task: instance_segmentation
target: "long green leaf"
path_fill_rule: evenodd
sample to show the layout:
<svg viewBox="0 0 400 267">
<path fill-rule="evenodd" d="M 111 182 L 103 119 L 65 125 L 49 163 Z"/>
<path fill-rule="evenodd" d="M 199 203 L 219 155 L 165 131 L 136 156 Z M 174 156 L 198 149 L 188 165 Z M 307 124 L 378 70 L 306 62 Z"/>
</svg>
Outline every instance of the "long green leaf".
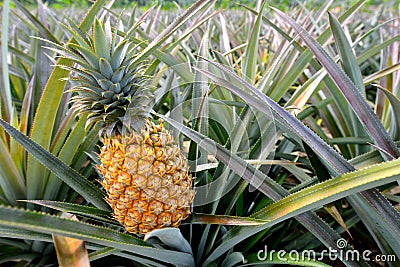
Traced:
<svg viewBox="0 0 400 267">
<path fill-rule="evenodd" d="M 86 116 L 82 116 L 77 123 L 70 133 L 69 137 L 63 142 L 65 142 L 58 156 L 61 161 L 68 165 L 71 165 L 73 159 L 87 133 L 85 130 Z M 50 174 L 44 195 L 44 199 L 55 199 L 59 191 L 62 184 L 62 181 L 54 174 Z M 64 129 L 65 132 L 69 129 Z"/>
<path fill-rule="evenodd" d="M 398 229 L 400 225 L 399 220 L 392 220 L 393 217 L 399 216 L 398 211 L 393 209 L 394 216 L 385 209 L 387 200 L 383 195 L 378 193 L 373 197 L 360 193 L 361 197 L 354 195 L 347 197 L 347 199 L 356 212 L 359 217 L 368 230 L 370 235 L 376 242 L 382 253 L 386 255 L 396 255 L 396 257 L 400 257 L 400 245 L 398 241 L 399 237 L 399 233 Z M 375 215 L 379 213 L 379 217 Z M 385 203 L 382 205 L 379 203 Z M 382 212 L 384 216 L 381 216 Z"/>
<path fill-rule="evenodd" d="M 27 230 L 19 228 L 16 228 L 9 225 L 9 226 L 2 225 L 0 229 L 0 236 L 3 237 L 16 239 L 25 240 L 32 240 L 48 242 L 52 242 L 52 238 L 51 234 L 45 233 L 41 233 L 35 232 L 31 230 Z"/>
<path fill-rule="evenodd" d="M 357 63 L 356 57 L 353 53 L 351 46 L 338 20 L 329 12 L 329 19 L 332 32 L 335 39 L 335 43 L 338 49 L 342 65 L 344 71 L 349 77 L 363 97 L 365 98 L 366 96 L 362 78 L 361 71 Z M 356 116 L 353 111 L 350 111 L 351 118 L 353 122 L 352 124 L 354 136 L 363 138 L 368 136 L 363 126 Z M 365 146 L 356 146 L 358 153 L 356 154 L 364 153 L 368 151 L 369 147 Z"/>
<path fill-rule="evenodd" d="M 103 58 L 107 60 L 108 63 L 110 60 L 110 48 L 108 45 L 106 34 L 103 29 L 104 25 L 103 27 L 100 22 L 96 19 L 94 23 L 93 30 L 93 44 L 96 54 L 99 58 Z"/>
<path fill-rule="evenodd" d="M 59 211 L 71 213 L 73 214 L 91 218 L 100 221 L 114 224 L 118 224 L 117 222 L 111 219 L 112 215 L 110 211 L 96 208 L 92 207 L 86 206 L 70 203 L 57 201 L 39 200 L 22 200 L 20 201 L 32 203 L 43 206 L 51 208 Z"/>
<path fill-rule="evenodd" d="M 274 220 L 282 216 L 287 216 L 294 212 L 297 214 L 312 209 L 317 208 L 349 195 L 396 181 L 400 172 L 400 159 L 390 161 L 378 164 L 353 172 L 347 173 L 337 177 L 306 188 L 290 195 L 268 206 L 255 214 L 255 218 L 270 220 Z"/>
<path fill-rule="evenodd" d="M 80 239 L 98 244 L 115 248 L 131 252 L 135 254 L 172 264 L 176 264 L 184 266 L 193 266 L 193 258 L 190 254 L 163 249 L 158 249 L 146 246 L 145 242 L 128 234 L 118 232 L 111 229 L 71 220 L 52 215 L 7 207 L 0 206 L 0 226 L 8 227 L 11 225 L 15 228 L 34 231 L 40 233 L 61 235 L 68 237 Z"/>
<path fill-rule="evenodd" d="M 400 63 L 397 63 L 382 69 L 364 78 L 363 81 L 364 85 L 367 85 L 371 83 L 376 80 L 378 80 L 392 74 L 398 72 L 396 71 L 400 70 Z"/>
<path fill-rule="evenodd" d="M 110 247 L 105 247 L 95 244 L 87 242 L 88 246 L 88 248 L 95 251 L 89 254 L 89 259 L 92 261 L 108 256 L 113 254 L 118 256 L 132 260 L 134 263 L 132 264 L 139 263 L 144 266 L 164 267 L 166 263 L 162 263 L 156 262 L 154 260 L 146 258 L 142 256 L 133 254 L 125 251 L 121 251 L 117 249 Z"/>
<path fill-rule="evenodd" d="M 2 140 L 0 138 L 0 187 L 3 192 L 7 198 L 9 204 L 14 205 L 16 204 L 16 200 L 22 198 L 26 197 L 26 190 L 23 177 L 22 177 L 13 161 L 12 156 L 11 158 L 10 152 Z"/>
<path fill-rule="evenodd" d="M 2 98 L 2 102 L 6 109 L 6 114 L 9 118 L 11 116 L 12 104 L 11 92 L 10 87 L 9 77 L 8 58 L 8 30 L 9 16 L 10 2 L 9 0 L 5 0 L 3 4 L 2 17 L 2 21 L 1 42 L 1 74 L 2 80 L 0 81 L 2 85 L 0 91 Z"/>
<path fill-rule="evenodd" d="M 329 12 L 329 18 L 330 26 L 333 33 L 335 39 L 335 43 L 339 53 L 343 69 L 363 96 L 365 97 L 365 92 L 361 72 L 356 60 L 355 56 L 352 50 L 352 48 L 344 32 L 341 27 L 340 22 Z"/>
<path fill-rule="evenodd" d="M 263 10 L 265 5 L 267 1 L 263 0 L 257 14 L 254 24 L 251 31 L 251 35 L 248 41 L 245 52 L 245 58 L 244 58 L 242 71 L 244 75 L 244 79 L 248 80 L 250 82 L 254 80 L 256 73 L 256 68 L 258 56 L 259 38 L 261 28 L 262 24 Z"/>
<path fill-rule="evenodd" d="M 4 121 L 0 119 L 0 126 L 11 136 L 17 140 L 25 149 L 27 151 L 46 167 L 53 172 L 68 185 L 83 196 L 86 200 L 92 203 L 99 208 L 108 210 L 109 207 L 103 198 L 105 194 L 91 182 L 50 153 L 24 135 Z"/>
<path fill-rule="evenodd" d="M 252 218 L 246 217 L 233 216 L 223 215 L 205 214 L 202 214 L 194 213 L 190 220 L 190 223 L 195 224 L 199 223 L 204 224 L 212 224 L 225 225 L 244 226 L 259 225 L 264 224 L 269 221 L 267 220 L 260 220 Z"/>
<path fill-rule="evenodd" d="M 392 122 L 390 125 L 390 132 L 394 140 L 399 140 L 400 138 L 400 116 L 397 114 L 400 114 L 400 99 L 397 97 L 391 92 L 386 89 L 381 87 L 382 86 L 377 86 L 377 88 L 383 92 L 386 96 L 390 103 L 392 108 Z"/>
<path fill-rule="evenodd" d="M 360 55 L 357 59 L 357 61 L 359 64 L 364 62 L 371 58 L 375 55 L 379 53 L 385 48 L 396 42 L 400 40 L 400 34 L 373 46 L 369 49 Z"/>
<path fill-rule="evenodd" d="M 221 267 L 231 267 L 238 266 L 239 263 L 244 263 L 246 262 L 245 258 L 241 252 L 234 252 L 230 254 L 229 254 L 224 260 L 221 265 Z"/>
</svg>

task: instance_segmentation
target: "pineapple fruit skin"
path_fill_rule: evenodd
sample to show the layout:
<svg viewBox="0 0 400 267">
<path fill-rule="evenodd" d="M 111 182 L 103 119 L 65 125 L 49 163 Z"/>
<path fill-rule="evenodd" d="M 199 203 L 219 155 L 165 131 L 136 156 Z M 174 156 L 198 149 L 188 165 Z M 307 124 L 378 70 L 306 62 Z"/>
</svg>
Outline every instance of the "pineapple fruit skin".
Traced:
<svg viewBox="0 0 400 267">
<path fill-rule="evenodd" d="M 128 232 L 136 234 L 145 234 L 155 229 L 166 227 L 178 227 L 182 221 L 190 215 L 190 206 L 194 197 L 194 191 L 192 187 L 192 178 L 188 171 L 188 163 L 177 145 L 175 145 L 171 134 L 161 124 L 157 125 L 148 120 L 143 130 L 139 133 L 134 131 L 123 134 L 117 133 L 102 137 L 103 146 L 101 147 L 99 156 L 101 164 L 96 167 L 105 179 L 101 182 L 107 193 L 106 200 L 112 208 L 114 218 L 123 225 Z"/>
</svg>

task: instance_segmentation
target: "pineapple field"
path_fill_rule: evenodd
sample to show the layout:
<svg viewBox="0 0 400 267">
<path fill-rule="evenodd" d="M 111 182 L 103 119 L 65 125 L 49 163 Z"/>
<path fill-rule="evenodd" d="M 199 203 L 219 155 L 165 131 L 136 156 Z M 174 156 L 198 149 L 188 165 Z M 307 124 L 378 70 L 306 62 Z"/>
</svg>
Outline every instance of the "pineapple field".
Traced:
<svg viewBox="0 0 400 267">
<path fill-rule="evenodd" d="M 245 1 L 241 2 L 208 0 L 132 4 L 127 1 L 99 0 L 87 2 L 3 0 L 1 4 L 0 139 L 0 266 L 202 266 L 400 266 L 400 6 L 398 1 Z"/>
</svg>

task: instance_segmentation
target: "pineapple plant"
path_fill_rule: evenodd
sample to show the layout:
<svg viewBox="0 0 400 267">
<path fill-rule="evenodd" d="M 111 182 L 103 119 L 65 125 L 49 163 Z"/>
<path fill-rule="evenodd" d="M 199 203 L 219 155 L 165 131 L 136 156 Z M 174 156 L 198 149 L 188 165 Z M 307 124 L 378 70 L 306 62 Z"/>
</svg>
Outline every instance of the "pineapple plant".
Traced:
<svg viewBox="0 0 400 267">
<path fill-rule="evenodd" d="M 194 194 L 192 187 L 192 177 L 188 171 L 188 164 L 180 149 L 174 142 L 172 134 L 165 129 L 161 121 L 158 125 L 151 121 L 149 109 L 152 97 L 146 82 L 149 78 L 144 74 L 146 65 L 142 62 L 137 63 L 134 58 L 137 54 L 138 46 L 129 41 L 128 35 L 124 38 L 118 36 L 116 30 L 112 30 L 110 20 L 103 22 L 96 20 L 93 26 L 91 35 L 81 31 L 72 22 L 69 30 L 77 42 L 67 44 L 59 50 L 63 57 L 71 59 L 75 62 L 76 67 L 63 66 L 76 74 L 70 78 L 74 84 L 70 91 L 75 94 L 71 99 L 72 107 L 79 115 L 88 114 L 87 124 L 102 123 L 100 138 L 103 145 L 100 147 L 98 171 L 104 179 L 100 181 L 107 193 L 106 200 L 113 210 L 113 217 L 124 226 L 128 232 L 136 234 L 145 234 L 155 229 L 166 227 L 176 227 L 189 216 Z"/>
</svg>

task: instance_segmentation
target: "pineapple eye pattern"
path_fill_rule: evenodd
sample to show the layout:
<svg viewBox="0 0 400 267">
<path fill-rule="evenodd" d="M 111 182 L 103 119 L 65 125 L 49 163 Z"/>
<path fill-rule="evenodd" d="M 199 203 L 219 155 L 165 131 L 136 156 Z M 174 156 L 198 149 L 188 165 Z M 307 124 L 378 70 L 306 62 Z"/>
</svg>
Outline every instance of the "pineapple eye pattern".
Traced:
<svg viewBox="0 0 400 267">
<path fill-rule="evenodd" d="M 194 191 L 192 187 L 192 178 L 188 171 L 188 163 L 180 151 L 178 146 L 174 144 L 172 136 L 162 125 L 157 125 L 147 120 L 144 132 L 131 132 L 125 136 L 118 134 L 109 137 L 105 137 L 103 141 L 107 146 L 102 147 L 99 158 L 108 157 L 97 168 L 104 177 L 108 177 L 104 183 L 107 192 L 109 201 L 114 211 L 114 218 L 125 226 L 127 232 L 144 234 L 154 229 L 171 226 L 176 227 L 190 215 L 190 206 L 194 197 Z M 118 156 L 119 162 L 123 157 L 123 164 L 114 164 L 109 154 Z M 111 151 L 118 148 L 118 151 Z M 139 134 L 142 138 L 137 138 Z"/>
</svg>

